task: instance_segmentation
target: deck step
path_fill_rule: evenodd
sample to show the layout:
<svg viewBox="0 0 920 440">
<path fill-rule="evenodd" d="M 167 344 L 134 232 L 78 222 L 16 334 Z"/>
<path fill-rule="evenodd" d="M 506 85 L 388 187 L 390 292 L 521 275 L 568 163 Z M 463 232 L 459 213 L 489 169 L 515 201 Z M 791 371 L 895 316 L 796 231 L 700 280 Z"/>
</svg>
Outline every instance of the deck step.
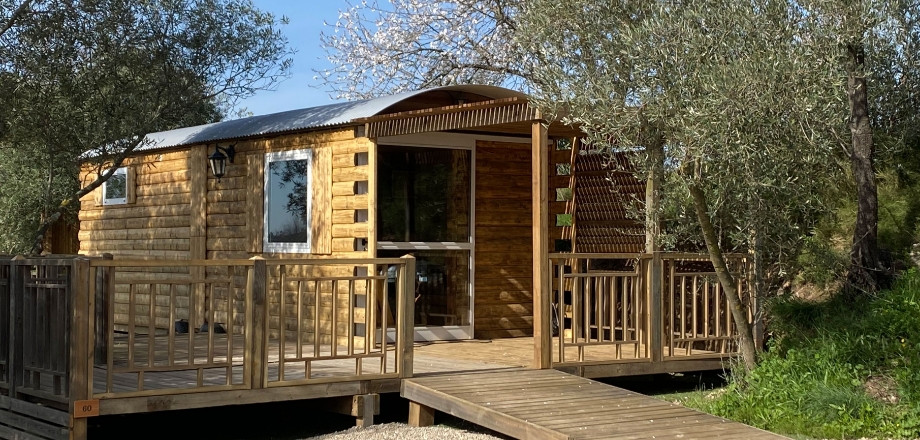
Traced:
<svg viewBox="0 0 920 440">
<path fill-rule="evenodd" d="M 777 439 L 787 438 L 769 432 L 592 380 L 553 370 L 518 370 L 469 373 L 402 380 L 401 396 L 424 407 L 443 412 L 518 439 L 585 439 L 589 438 L 620 439 L 668 438 Z"/>
</svg>

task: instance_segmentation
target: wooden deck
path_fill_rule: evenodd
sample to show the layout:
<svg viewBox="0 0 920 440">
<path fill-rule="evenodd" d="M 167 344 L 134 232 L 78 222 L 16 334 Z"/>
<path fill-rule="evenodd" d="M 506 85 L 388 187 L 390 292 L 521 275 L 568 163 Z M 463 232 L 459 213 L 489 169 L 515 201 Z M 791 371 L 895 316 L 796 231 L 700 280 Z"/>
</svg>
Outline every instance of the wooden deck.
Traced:
<svg viewBox="0 0 920 440">
<path fill-rule="evenodd" d="M 534 341 L 532 337 L 486 340 L 476 340 L 428 343 L 414 343 L 414 375 L 421 376 L 474 371 L 528 368 L 532 363 Z M 205 368 L 202 372 L 203 387 L 214 386 L 238 385 L 243 383 L 244 343 L 242 335 L 235 335 L 230 342 L 226 334 L 213 334 L 212 351 L 208 352 L 209 338 L 208 334 L 196 334 L 194 338 L 194 365 L 227 362 L 228 347 L 233 348 L 232 367 Z M 173 348 L 173 371 L 147 371 L 143 377 L 143 390 L 172 390 L 198 387 L 198 371 L 193 365 L 186 370 L 180 369 L 189 362 L 188 338 L 183 337 Z M 127 337 L 122 335 L 115 339 L 113 366 L 116 372 L 110 393 L 126 393 L 138 391 L 138 374 L 134 372 L 119 372 L 129 368 L 128 351 L 129 343 Z M 150 362 L 148 337 L 140 336 L 133 341 L 134 351 L 133 362 L 136 367 L 168 367 L 169 352 L 168 337 L 156 335 L 153 349 L 154 361 Z M 721 360 L 711 358 L 705 366 L 698 359 L 684 367 L 680 361 L 662 364 L 654 372 L 649 362 L 623 362 L 619 364 L 624 374 L 638 374 L 668 371 L 673 372 L 721 367 Z M 311 379 L 327 379 L 355 374 L 356 364 L 355 359 L 334 359 L 312 364 L 310 374 Z M 375 374 L 381 371 L 392 372 L 396 362 L 394 347 L 389 346 L 386 365 L 381 365 L 381 358 L 366 358 L 361 364 L 362 374 Z M 279 344 L 272 339 L 268 345 L 269 350 L 267 372 L 269 381 L 279 381 Z M 94 369 L 94 392 L 101 395 L 107 393 L 106 365 L 97 365 Z M 304 364 L 288 361 L 284 368 L 285 380 L 305 379 L 306 370 Z M 610 360 L 598 350 L 586 358 L 589 362 Z M 296 344 L 285 345 L 286 358 L 296 358 Z M 635 349 L 625 345 L 622 350 L 623 357 L 634 359 Z M 302 347 L 303 356 L 313 356 L 313 343 Z M 320 353 L 320 357 L 328 357 L 331 353 L 325 350 Z M 576 371 L 567 371 L 584 376 Z"/>
<path fill-rule="evenodd" d="M 520 370 L 483 372 L 403 380 L 401 395 L 413 403 L 409 421 L 423 426 L 433 421 L 433 410 L 441 411 L 516 438 L 577 439 L 641 439 L 682 438 L 784 439 L 778 435 L 602 383 L 553 370 Z"/>
</svg>

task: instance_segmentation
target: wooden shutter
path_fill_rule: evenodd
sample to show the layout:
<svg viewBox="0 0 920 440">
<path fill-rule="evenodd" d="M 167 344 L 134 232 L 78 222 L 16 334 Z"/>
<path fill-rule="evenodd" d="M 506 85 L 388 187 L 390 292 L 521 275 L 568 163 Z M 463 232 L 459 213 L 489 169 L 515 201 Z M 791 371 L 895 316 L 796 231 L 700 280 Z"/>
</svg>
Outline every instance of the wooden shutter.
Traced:
<svg viewBox="0 0 920 440">
<path fill-rule="evenodd" d="M 311 223 L 311 254 L 332 254 L 332 147 L 326 147 L 314 148 L 313 152 L 311 188 L 312 192 Z"/>
<path fill-rule="evenodd" d="M 264 154 L 260 152 L 247 156 L 248 179 L 247 206 L 248 253 L 263 253 L 263 247 L 264 192 Z"/>
</svg>

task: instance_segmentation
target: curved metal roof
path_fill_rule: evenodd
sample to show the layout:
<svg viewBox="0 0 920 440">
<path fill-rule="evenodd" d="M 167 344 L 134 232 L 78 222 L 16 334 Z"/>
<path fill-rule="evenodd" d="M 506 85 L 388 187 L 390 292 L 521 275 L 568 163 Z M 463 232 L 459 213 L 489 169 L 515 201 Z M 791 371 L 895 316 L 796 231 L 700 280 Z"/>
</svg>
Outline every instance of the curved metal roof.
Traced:
<svg viewBox="0 0 920 440">
<path fill-rule="evenodd" d="M 307 129 L 345 125 L 357 119 L 374 116 L 395 104 L 421 94 L 433 91 L 456 91 L 473 93 L 496 99 L 527 96 L 519 92 L 499 87 L 482 85 L 461 85 L 435 88 L 409 92 L 358 101 L 344 102 L 214 123 L 153 133 L 146 135 L 147 141 L 136 151 L 144 151 L 256 136 Z"/>
</svg>

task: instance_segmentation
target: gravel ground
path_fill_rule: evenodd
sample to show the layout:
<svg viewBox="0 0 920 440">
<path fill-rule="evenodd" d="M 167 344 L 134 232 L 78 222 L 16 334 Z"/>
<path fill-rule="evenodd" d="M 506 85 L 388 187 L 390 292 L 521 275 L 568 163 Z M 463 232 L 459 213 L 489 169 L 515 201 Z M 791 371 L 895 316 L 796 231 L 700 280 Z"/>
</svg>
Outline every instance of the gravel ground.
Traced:
<svg viewBox="0 0 920 440">
<path fill-rule="evenodd" d="M 501 438 L 485 434 L 472 432 L 460 429 L 442 426 L 437 426 L 421 428 L 415 428 L 401 423 L 378 424 L 364 429 L 354 428 L 326 435 L 312 437 L 307 440 L 428 440 L 432 439 L 445 440 L 499 440 Z"/>
</svg>

